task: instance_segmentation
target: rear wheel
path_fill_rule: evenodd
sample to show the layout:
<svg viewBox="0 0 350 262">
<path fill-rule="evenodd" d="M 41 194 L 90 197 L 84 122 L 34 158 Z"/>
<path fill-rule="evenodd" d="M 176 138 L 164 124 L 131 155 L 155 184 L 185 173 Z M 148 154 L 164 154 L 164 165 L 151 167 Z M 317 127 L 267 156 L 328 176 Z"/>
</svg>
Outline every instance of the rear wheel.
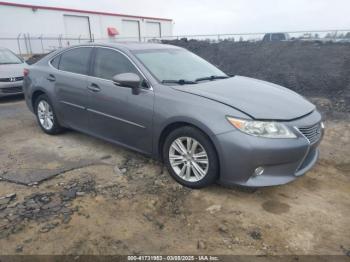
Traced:
<svg viewBox="0 0 350 262">
<path fill-rule="evenodd" d="M 175 180 L 186 187 L 195 188 L 203 188 L 215 182 L 218 176 L 219 166 L 215 149 L 208 137 L 203 132 L 193 127 L 187 126 L 175 130 L 168 135 L 165 142 L 163 150 L 163 158 L 170 174 Z"/>
<path fill-rule="evenodd" d="M 36 100 L 35 105 L 35 110 L 38 123 L 41 128 L 45 133 L 53 135 L 56 134 L 60 133 L 64 130 L 63 129 L 59 124 L 52 105 L 47 95 L 44 94 L 39 96 Z"/>
</svg>

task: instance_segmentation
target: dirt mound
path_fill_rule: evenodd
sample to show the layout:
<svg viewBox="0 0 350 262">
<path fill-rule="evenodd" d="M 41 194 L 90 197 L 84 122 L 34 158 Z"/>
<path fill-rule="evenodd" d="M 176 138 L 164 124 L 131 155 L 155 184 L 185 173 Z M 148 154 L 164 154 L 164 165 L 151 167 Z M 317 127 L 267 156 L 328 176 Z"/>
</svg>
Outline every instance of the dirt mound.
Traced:
<svg viewBox="0 0 350 262">
<path fill-rule="evenodd" d="M 255 43 L 223 41 L 218 43 L 211 43 L 204 41 L 200 41 L 192 40 L 188 41 L 183 40 L 163 41 L 162 42 L 183 47 L 195 53 L 216 65 L 221 69 L 228 74 L 240 75 L 257 78 L 279 84 L 298 92 L 303 95 L 309 97 L 324 97 L 332 101 L 332 110 L 342 112 L 350 112 L 350 44 L 342 43 L 285 42 L 277 42 L 267 43 L 259 42 Z"/>
</svg>

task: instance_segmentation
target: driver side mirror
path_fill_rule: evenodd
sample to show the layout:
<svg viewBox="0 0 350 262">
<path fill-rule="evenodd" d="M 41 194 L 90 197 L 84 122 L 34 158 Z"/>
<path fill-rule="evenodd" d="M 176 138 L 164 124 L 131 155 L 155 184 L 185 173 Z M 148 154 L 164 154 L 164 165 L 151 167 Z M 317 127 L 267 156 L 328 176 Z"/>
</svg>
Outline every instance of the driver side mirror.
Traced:
<svg viewBox="0 0 350 262">
<path fill-rule="evenodd" d="M 132 88 L 133 95 L 134 94 L 139 94 L 140 90 L 140 86 L 142 81 L 138 75 L 134 73 L 124 73 L 120 74 L 114 75 L 112 79 L 115 85 L 121 86 L 123 87 Z"/>
</svg>

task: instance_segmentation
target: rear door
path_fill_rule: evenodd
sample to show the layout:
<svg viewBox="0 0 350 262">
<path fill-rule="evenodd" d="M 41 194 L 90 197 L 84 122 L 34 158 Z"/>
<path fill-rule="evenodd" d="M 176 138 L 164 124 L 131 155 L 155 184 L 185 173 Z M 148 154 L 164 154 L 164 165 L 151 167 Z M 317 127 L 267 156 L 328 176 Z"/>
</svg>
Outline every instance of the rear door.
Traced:
<svg viewBox="0 0 350 262">
<path fill-rule="evenodd" d="M 52 66 L 56 66 L 59 70 L 52 70 L 52 73 L 48 77 L 49 80 L 55 83 L 56 100 L 58 105 L 58 110 L 60 117 L 64 122 L 66 124 L 75 129 L 84 131 L 88 129 L 88 118 L 86 109 L 88 101 L 87 80 L 87 76 L 89 69 L 89 65 L 93 47 L 80 47 L 71 49 L 63 53 L 58 57 L 51 61 Z"/>
<path fill-rule="evenodd" d="M 139 75 L 142 80 L 143 77 L 141 73 L 130 60 L 126 55 L 121 52 L 111 48 L 95 47 L 92 69 L 91 75 L 88 80 L 88 84 L 90 95 L 89 103 L 88 107 L 90 123 L 89 129 L 96 135 L 106 139 L 114 141 L 145 153 L 151 153 L 152 145 L 152 124 L 154 95 L 153 90 L 146 88 L 142 89 L 140 93 L 136 95 L 132 94 L 132 89 L 115 85 L 112 80 L 114 75 L 124 73 L 134 73 Z"/>
</svg>

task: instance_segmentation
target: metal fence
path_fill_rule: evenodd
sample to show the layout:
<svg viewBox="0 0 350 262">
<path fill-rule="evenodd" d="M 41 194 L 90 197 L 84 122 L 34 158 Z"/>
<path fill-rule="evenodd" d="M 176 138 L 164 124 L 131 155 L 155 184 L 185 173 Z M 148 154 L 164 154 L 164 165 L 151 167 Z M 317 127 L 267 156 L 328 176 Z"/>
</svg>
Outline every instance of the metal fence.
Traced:
<svg viewBox="0 0 350 262">
<path fill-rule="evenodd" d="M 190 35 L 165 36 L 160 39 L 178 40 L 181 39 L 194 40 L 198 40 L 211 42 L 230 41 L 236 41 L 255 42 L 262 41 L 266 34 L 276 34 L 281 33 L 285 34 L 289 36 L 289 40 L 309 40 L 331 42 L 335 42 L 339 41 L 346 40 L 350 41 L 350 29 L 346 30 L 329 30 L 307 31 L 300 31 L 278 32 L 269 32 L 247 33 L 241 33 L 219 34 Z"/>
<path fill-rule="evenodd" d="M 24 57 L 33 55 L 47 53 L 53 50 L 81 43 L 92 42 L 124 42 L 128 41 L 145 42 L 159 42 L 163 40 L 178 40 L 182 39 L 193 40 L 198 40 L 211 42 L 230 41 L 253 42 L 262 41 L 265 34 L 265 32 L 261 33 L 242 33 L 220 34 L 188 35 L 165 36 L 159 37 L 122 37 L 95 39 L 94 35 L 88 36 L 78 35 L 80 36 L 69 36 L 65 35 L 51 36 L 23 34 L 22 33 L 15 37 L 0 37 L 0 47 L 6 47 L 18 54 Z M 313 41 L 328 42 L 345 42 L 350 43 L 350 29 L 348 30 L 328 30 L 306 31 L 302 31 L 282 32 L 289 36 L 289 40 Z"/>
<path fill-rule="evenodd" d="M 0 37 L 0 47 L 5 47 L 10 49 L 14 52 L 22 56 L 29 56 L 35 54 L 40 54 L 47 53 L 54 50 L 76 44 L 87 42 L 92 42 L 94 41 L 93 37 L 81 36 L 65 36 L 61 35 L 55 36 L 43 36 L 45 35 L 34 36 L 28 33 L 24 34 L 20 34 L 16 37 Z"/>
</svg>

